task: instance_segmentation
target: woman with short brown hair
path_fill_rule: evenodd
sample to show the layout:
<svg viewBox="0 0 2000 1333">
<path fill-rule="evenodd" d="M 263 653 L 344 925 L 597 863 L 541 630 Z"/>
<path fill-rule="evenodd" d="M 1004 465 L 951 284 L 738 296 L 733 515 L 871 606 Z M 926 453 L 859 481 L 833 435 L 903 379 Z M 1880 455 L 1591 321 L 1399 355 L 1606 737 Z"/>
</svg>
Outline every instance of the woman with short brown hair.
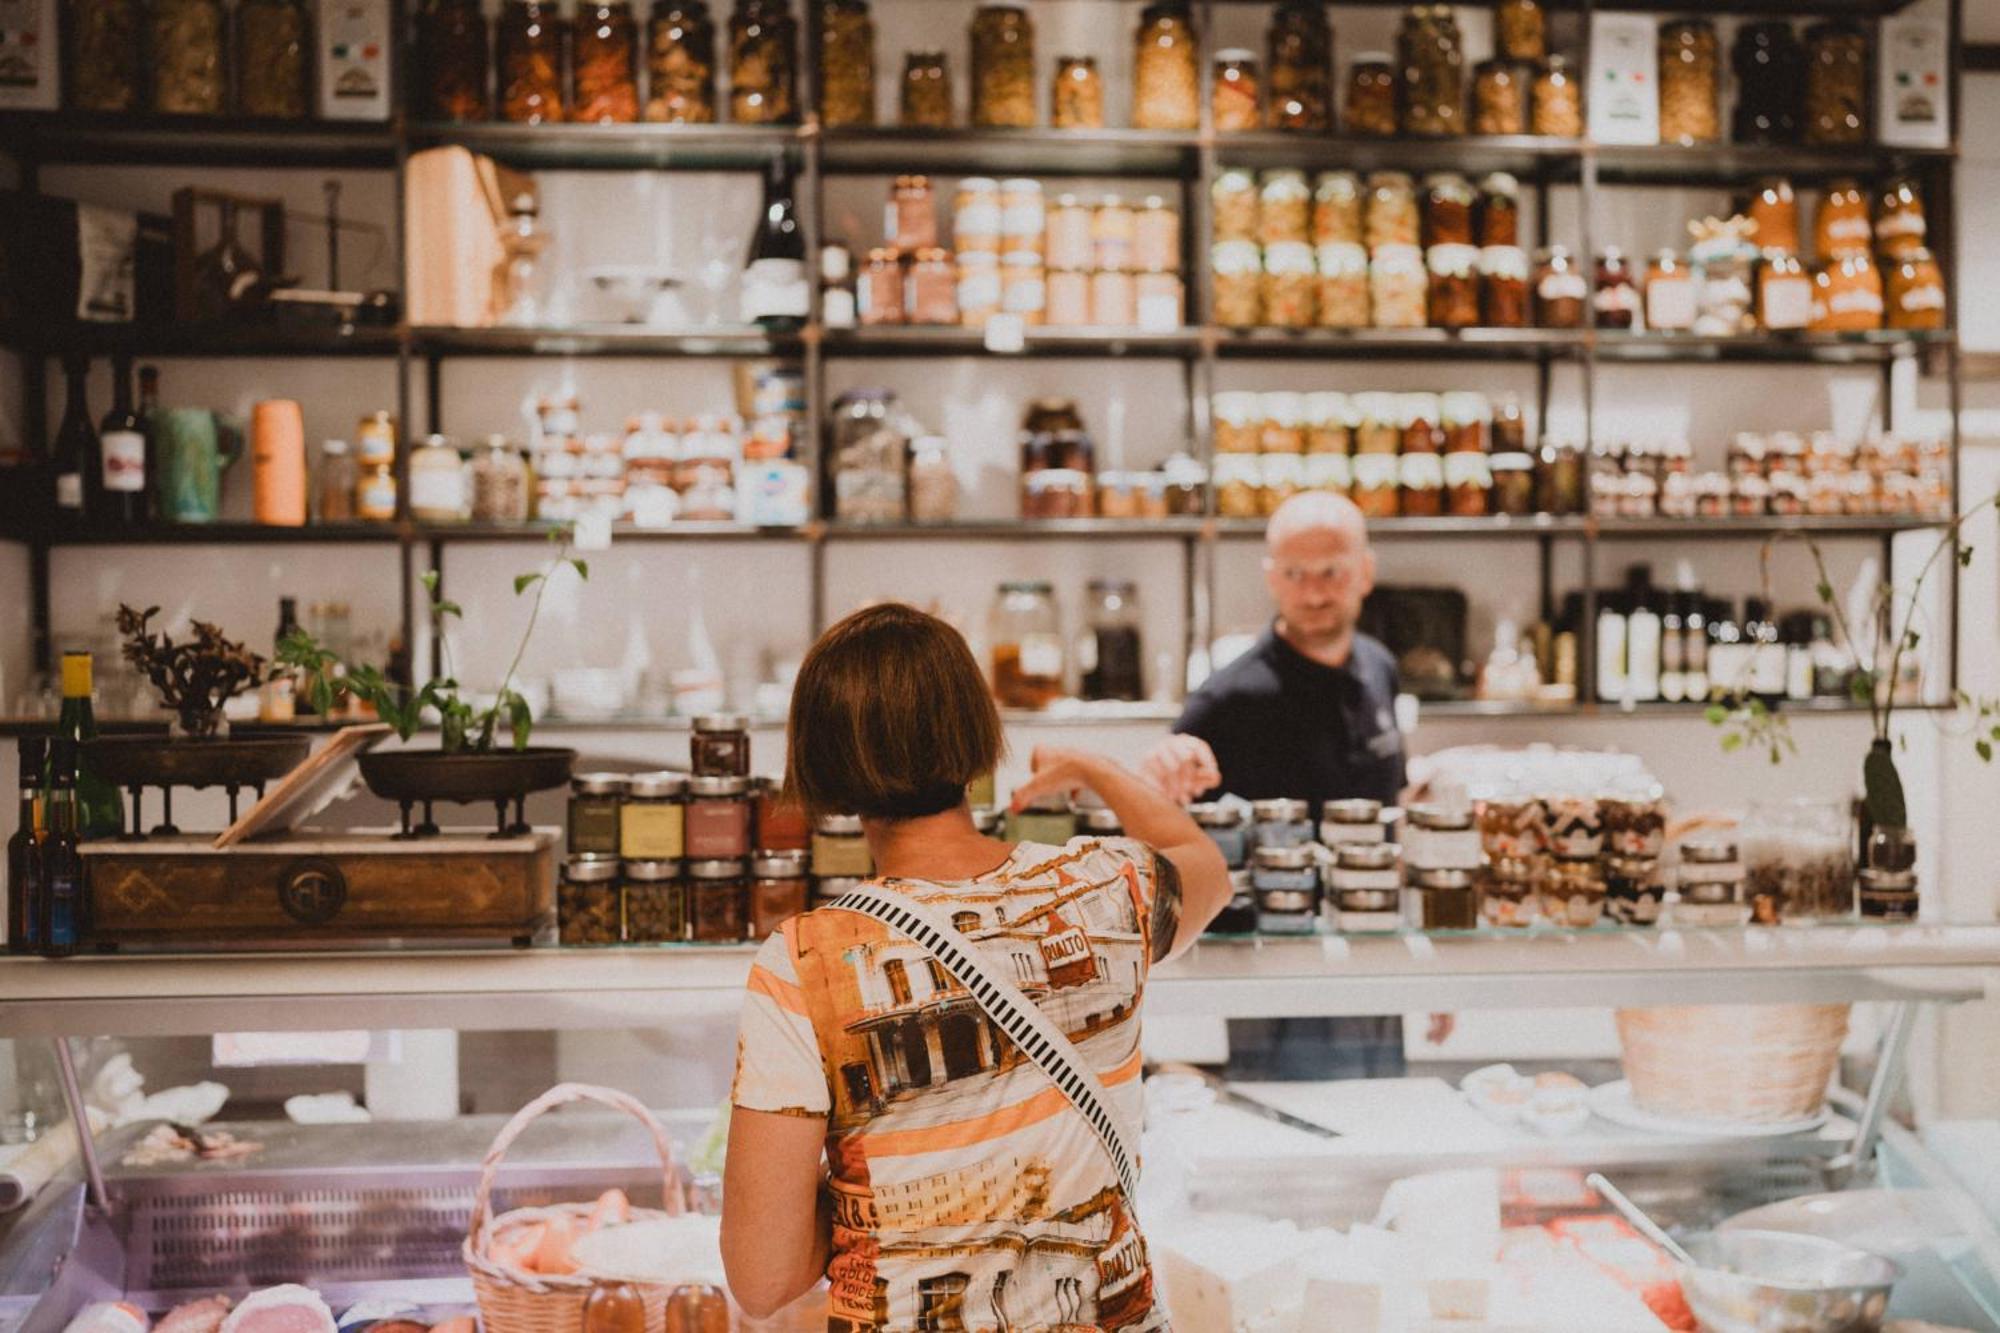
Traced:
<svg viewBox="0 0 2000 1333">
<path fill-rule="evenodd" d="M 963 984 L 920 946 L 860 911 L 825 907 L 791 921 L 758 952 L 743 1013 L 724 1197 L 723 1248 L 733 1296 L 750 1315 L 766 1315 L 830 1278 L 829 1328 L 842 1333 L 887 1333 L 924 1326 L 1166 1328 L 1146 1253 L 1105 1146 L 1035 1062 L 1015 1046 Z M 945 622 L 903 605 L 858 611 L 827 631 L 802 663 L 790 712 L 786 788 L 812 813 L 860 814 L 881 886 L 947 916 L 985 964 L 1025 992 L 1101 1082 L 1127 1126 L 1140 1121 L 1139 1007 L 1150 966 L 1187 948 L 1230 897 L 1228 874 L 1215 848 L 1185 813 L 1110 760 L 1077 751 L 1038 747 L 1014 808 L 1043 795 L 1091 790 L 1119 815 L 1128 838 L 1075 838 L 1063 847 L 996 841 L 977 832 L 964 790 L 1000 758 L 1000 718 L 964 639 Z"/>
</svg>

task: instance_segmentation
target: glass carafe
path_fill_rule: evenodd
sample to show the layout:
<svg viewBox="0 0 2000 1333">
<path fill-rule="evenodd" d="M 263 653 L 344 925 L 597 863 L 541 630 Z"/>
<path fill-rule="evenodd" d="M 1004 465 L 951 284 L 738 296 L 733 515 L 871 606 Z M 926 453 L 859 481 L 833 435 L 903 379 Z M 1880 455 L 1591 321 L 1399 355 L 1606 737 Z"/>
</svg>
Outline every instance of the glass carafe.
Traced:
<svg viewBox="0 0 2000 1333">
<path fill-rule="evenodd" d="M 995 694 L 1002 708 L 1043 709 L 1063 694 L 1065 657 L 1060 618 L 1052 585 L 1045 581 L 1003 582 L 992 609 L 989 623 Z"/>
</svg>

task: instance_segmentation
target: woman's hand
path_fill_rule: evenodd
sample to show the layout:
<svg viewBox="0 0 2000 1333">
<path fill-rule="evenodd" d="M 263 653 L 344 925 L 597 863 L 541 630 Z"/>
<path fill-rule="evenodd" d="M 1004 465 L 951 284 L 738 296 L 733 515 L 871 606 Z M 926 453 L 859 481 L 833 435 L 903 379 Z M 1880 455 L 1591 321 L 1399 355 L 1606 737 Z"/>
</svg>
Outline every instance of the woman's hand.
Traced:
<svg viewBox="0 0 2000 1333">
<path fill-rule="evenodd" d="M 1017 813 L 1033 802 L 1049 795 L 1072 796 L 1081 791 L 1090 790 L 1101 796 L 1106 795 L 1094 785 L 1093 778 L 1102 775 L 1111 762 L 1103 756 L 1077 749 L 1037 745 L 1030 755 L 1031 778 L 1015 788 L 1010 801 L 1010 808 Z"/>
<path fill-rule="evenodd" d="M 1183 805 L 1221 784 L 1221 773 L 1212 748 L 1201 738 L 1186 734 L 1175 734 L 1167 737 L 1151 750 L 1141 762 L 1139 773 L 1170 800 Z"/>
</svg>

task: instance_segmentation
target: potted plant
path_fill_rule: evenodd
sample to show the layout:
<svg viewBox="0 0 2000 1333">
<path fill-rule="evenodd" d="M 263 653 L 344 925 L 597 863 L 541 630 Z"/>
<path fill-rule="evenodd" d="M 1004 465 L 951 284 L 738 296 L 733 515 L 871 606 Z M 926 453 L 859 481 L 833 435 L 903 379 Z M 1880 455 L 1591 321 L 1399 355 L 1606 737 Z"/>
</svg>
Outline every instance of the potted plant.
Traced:
<svg viewBox="0 0 2000 1333">
<path fill-rule="evenodd" d="M 421 832 L 436 831 L 428 812 L 433 801 L 496 803 L 504 831 L 521 827 L 525 795 L 567 783 L 575 757 L 574 749 L 530 745 L 534 721 L 529 703 L 514 687 L 515 675 L 536 627 L 549 581 L 566 567 L 587 580 L 588 562 L 571 555 L 568 529 L 551 532 L 558 552 L 538 570 L 517 575 L 512 583 L 516 597 L 533 592 L 529 618 L 496 692 L 485 704 L 467 697 L 452 670 L 447 642 L 442 673 L 413 688 L 392 680 L 377 666 L 345 664 L 302 629 L 292 632 L 278 647 L 279 665 L 298 671 L 322 711 L 331 706 L 338 672 L 339 687 L 367 703 L 407 743 L 433 714 L 440 728 L 438 748 L 368 752 L 357 759 L 363 779 L 374 794 L 402 805 L 407 832 L 411 807 L 421 801 L 427 812 Z M 442 636 L 448 621 L 464 618 L 461 606 L 440 597 L 436 571 L 422 575 L 434 631 Z"/>
</svg>

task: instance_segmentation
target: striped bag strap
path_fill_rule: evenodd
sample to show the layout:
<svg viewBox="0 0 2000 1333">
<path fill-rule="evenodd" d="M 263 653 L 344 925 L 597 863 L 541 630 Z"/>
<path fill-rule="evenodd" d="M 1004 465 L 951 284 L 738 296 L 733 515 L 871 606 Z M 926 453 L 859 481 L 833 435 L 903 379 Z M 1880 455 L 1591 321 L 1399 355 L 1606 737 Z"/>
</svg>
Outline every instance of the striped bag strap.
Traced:
<svg viewBox="0 0 2000 1333">
<path fill-rule="evenodd" d="M 1135 1147 L 1104 1085 L 1072 1041 L 1016 985 L 991 967 L 971 941 L 937 910 L 873 881 L 824 905 L 864 915 L 907 937 L 932 955 L 970 993 L 1000 1030 L 1048 1076 L 1094 1131 L 1116 1171 L 1128 1212 L 1136 1219 L 1137 1161 Z"/>
</svg>

